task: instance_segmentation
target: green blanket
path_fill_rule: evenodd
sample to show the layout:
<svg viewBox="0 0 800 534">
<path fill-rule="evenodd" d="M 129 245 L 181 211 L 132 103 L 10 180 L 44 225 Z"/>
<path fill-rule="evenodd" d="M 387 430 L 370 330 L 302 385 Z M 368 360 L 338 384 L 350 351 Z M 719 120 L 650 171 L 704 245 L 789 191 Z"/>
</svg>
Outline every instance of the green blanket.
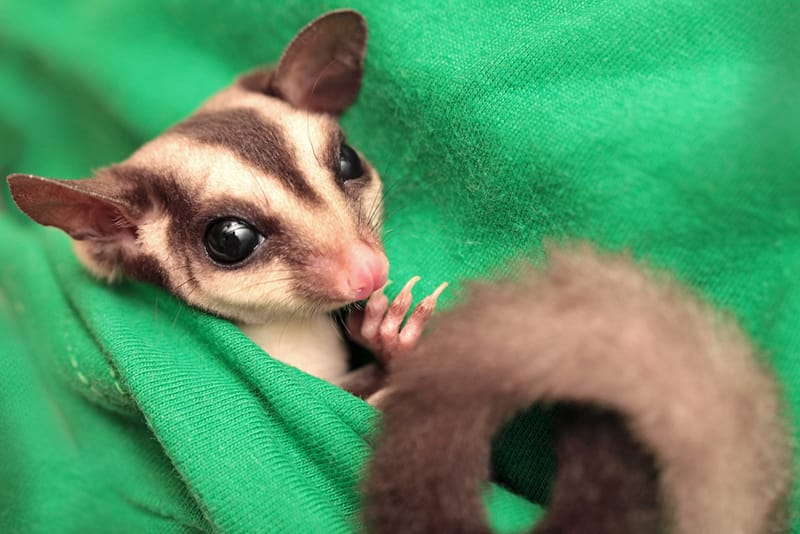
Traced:
<svg viewBox="0 0 800 534">
<path fill-rule="evenodd" d="M 489 274 L 511 256 L 540 248 L 544 238 L 584 237 L 611 249 L 630 248 L 635 254 L 669 270 L 741 321 L 783 380 L 791 418 L 800 406 L 800 15 L 794 2 L 621 0 L 575 3 L 555 0 L 434 4 L 427 2 L 380 3 L 358 0 L 348 6 L 364 12 L 372 31 L 361 98 L 343 120 L 349 138 L 382 173 L 387 185 L 387 250 L 396 282 L 421 274 L 420 297 L 446 279 L 454 283 L 443 304 L 456 302 L 460 280 Z M 338 389 L 270 359 L 229 323 L 194 311 L 151 286 L 127 283 L 108 288 L 82 273 L 63 234 L 35 226 L 13 208 L 4 188 L 0 232 L 0 531 L 7 532 L 350 532 L 357 526 L 358 495 L 355 489 L 376 415 L 370 407 Z M 275 60 L 291 36 L 308 20 L 341 4 L 298 0 L 273 5 L 254 1 L 0 1 L 0 170 L 64 178 L 88 176 L 91 169 L 122 159 L 136 146 L 186 115 L 240 71 Z M 501 531 L 513 531 L 541 516 L 553 467 L 547 413 L 533 410 L 498 439 L 495 455 L 497 474 L 515 493 L 494 486 L 486 495 L 494 524 Z"/>
</svg>

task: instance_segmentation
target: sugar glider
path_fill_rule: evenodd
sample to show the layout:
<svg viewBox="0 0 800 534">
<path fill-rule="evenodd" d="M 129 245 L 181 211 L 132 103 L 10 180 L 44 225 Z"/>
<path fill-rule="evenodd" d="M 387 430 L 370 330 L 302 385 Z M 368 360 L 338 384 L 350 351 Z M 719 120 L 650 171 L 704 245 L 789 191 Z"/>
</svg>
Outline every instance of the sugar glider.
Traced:
<svg viewBox="0 0 800 534">
<path fill-rule="evenodd" d="M 777 383 L 755 355 L 752 346 L 734 321 L 712 310 L 668 277 L 652 275 L 625 255 L 601 254 L 586 245 L 554 249 L 544 269 L 524 267 L 515 279 L 474 284 L 458 307 L 435 317 L 428 334 L 411 354 L 390 364 L 390 383 L 381 393 L 382 426 L 363 486 L 366 530 L 373 533 L 489 533 L 479 491 L 490 477 L 490 441 L 501 425 L 523 409 L 537 403 L 555 407 L 557 470 L 547 514 L 532 532 L 575 534 L 671 533 L 676 534 L 757 534 L 788 532 L 788 501 L 792 486 L 792 447 Z"/>
<path fill-rule="evenodd" d="M 390 306 L 383 292 L 389 266 L 381 242 L 381 181 L 375 169 L 348 143 L 336 119 L 354 102 L 360 89 L 367 37 L 365 20 L 356 11 L 338 10 L 322 16 L 303 28 L 287 47 L 274 68 L 254 70 L 212 97 L 193 114 L 143 146 L 123 162 L 99 170 L 89 179 L 64 181 L 19 174 L 8 177 L 12 196 L 21 210 L 40 224 L 58 227 L 73 237 L 76 255 L 92 274 L 112 281 L 123 276 L 160 285 L 193 306 L 234 321 L 268 353 L 306 371 L 366 396 L 374 388 L 380 373 L 349 371 L 346 347 L 334 325 L 330 312 L 369 297 L 365 311 L 352 313 L 349 322 L 353 337 L 384 360 L 409 349 L 417 340 L 443 286 L 421 302 L 401 330 L 400 325 L 410 306 L 412 279 Z"/>
</svg>

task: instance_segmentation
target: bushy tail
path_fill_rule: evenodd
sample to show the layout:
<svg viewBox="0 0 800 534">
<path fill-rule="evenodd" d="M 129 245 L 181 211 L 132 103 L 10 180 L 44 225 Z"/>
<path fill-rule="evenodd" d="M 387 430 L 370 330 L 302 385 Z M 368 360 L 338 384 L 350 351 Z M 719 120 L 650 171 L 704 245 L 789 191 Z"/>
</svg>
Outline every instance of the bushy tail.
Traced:
<svg viewBox="0 0 800 534">
<path fill-rule="evenodd" d="M 525 266 L 514 280 L 474 284 L 461 306 L 440 316 L 414 354 L 396 363 L 380 406 L 384 413 L 381 434 L 364 483 L 365 521 L 369 532 L 438 533 L 490 533 L 478 490 L 488 479 L 491 437 L 514 415 L 538 402 L 558 406 L 556 437 L 558 471 L 548 513 L 533 532 L 580 534 L 643 532 L 752 534 L 784 531 L 792 473 L 792 450 L 782 415 L 779 389 L 734 321 L 716 313 L 671 280 L 646 272 L 625 255 L 601 255 L 585 245 L 552 251 L 543 270 Z"/>
</svg>

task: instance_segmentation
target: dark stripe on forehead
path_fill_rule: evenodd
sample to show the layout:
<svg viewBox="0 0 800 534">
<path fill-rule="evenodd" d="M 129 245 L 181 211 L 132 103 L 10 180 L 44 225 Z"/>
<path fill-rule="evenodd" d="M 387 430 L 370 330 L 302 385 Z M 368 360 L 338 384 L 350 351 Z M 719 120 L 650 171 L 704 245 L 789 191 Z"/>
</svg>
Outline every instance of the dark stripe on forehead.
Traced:
<svg viewBox="0 0 800 534">
<path fill-rule="evenodd" d="M 128 261 L 124 266 L 126 273 L 133 278 L 156 283 L 177 294 L 192 290 L 197 284 L 191 267 L 192 239 L 190 224 L 197 210 L 195 192 L 186 188 L 188 184 L 177 176 L 163 169 L 149 169 L 144 167 L 125 164 L 120 164 L 102 170 L 97 174 L 122 183 L 122 200 L 135 217 L 145 217 L 157 213 L 168 220 L 167 239 L 168 250 L 154 252 L 157 256 L 134 262 Z M 153 263 L 167 264 L 167 255 L 176 258 L 180 267 L 176 272 L 156 271 Z"/>
<path fill-rule="evenodd" d="M 275 175 L 296 195 L 307 202 L 320 203 L 321 199 L 309 185 L 298 166 L 294 152 L 282 134 L 280 127 L 266 120 L 253 110 L 242 108 L 237 108 L 223 111 L 203 112 L 192 116 L 175 126 L 171 130 L 204 143 L 226 148 L 234 153 L 245 162 L 268 174 Z"/>
<path fill-rule="evenodd" d="M 187 219 L 194 209 L 193 205 L 195 193 L 186 187 L 191 184 L 182 180 L 176 175 L 163 169 L 153 169 L 127 164 L 119 164 L 101 170 L 96 173 L 99 177 L 107 176 L 107 179 L 121 181 L 121 199 L 135 217 L 139 218 L 148 212 L 156 210 L 168 211 L 172 219 Z"/>
</svg>

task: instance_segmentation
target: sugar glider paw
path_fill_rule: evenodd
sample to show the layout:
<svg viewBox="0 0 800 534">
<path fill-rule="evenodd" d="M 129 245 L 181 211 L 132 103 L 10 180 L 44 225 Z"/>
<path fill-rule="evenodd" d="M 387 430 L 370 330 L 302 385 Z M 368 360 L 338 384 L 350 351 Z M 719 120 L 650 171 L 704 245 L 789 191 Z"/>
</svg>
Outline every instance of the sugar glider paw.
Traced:
<svg viewBox="0 0 800 534">
<path fill-rule="evenodd" d="M 402 322 L 408 312 L 412 302 L 412 288 L 421 279 L 417 276 L 410 279 L 391 303 L 384 294 L 382 288 L 374 292 L 369 298 L 363 311 L 351 313 L 348 318 L 348 329 L 353 340 L 373 352 L 382 363 L 387 364 L 395 357 L 405 355 L 415 347 L 423 331 L 425 325 L 435 309 L 438 298 L 448 284 L 444 282 L 431 294 L 424 298 L 414 309 L 405 324 L 401 327 Z"/>
</svg>

